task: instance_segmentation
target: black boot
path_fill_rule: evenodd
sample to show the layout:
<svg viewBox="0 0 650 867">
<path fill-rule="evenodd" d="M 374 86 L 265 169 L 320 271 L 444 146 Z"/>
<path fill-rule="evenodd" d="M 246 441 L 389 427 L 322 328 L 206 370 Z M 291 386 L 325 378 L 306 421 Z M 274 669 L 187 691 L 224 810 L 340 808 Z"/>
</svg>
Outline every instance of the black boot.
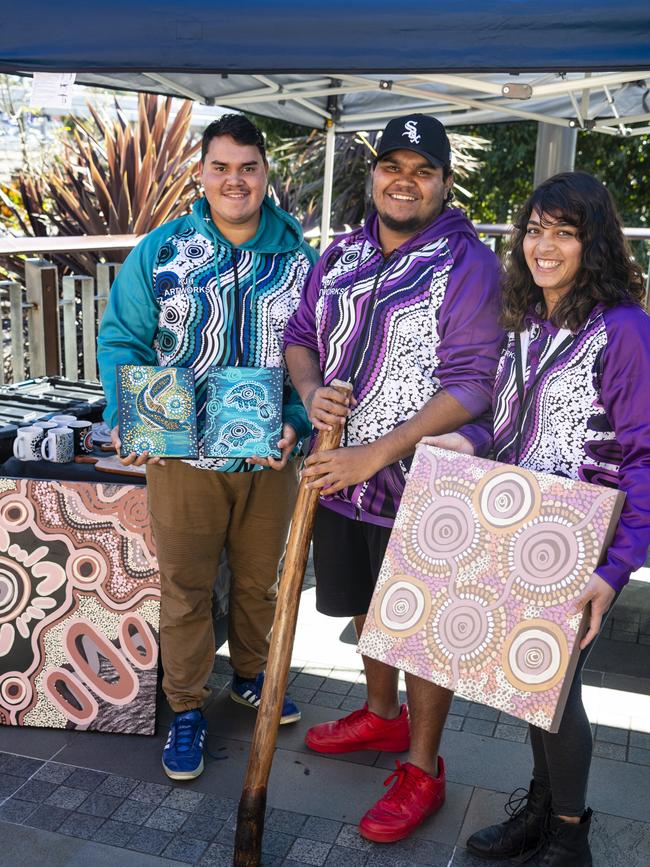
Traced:
<svg viewBox="0 0 650 867">
<path fill-rule="evenodd" d="M 528 791 L 519 789 L 512 793 L 505 807 L 510 817 L 503 823 L 485 828 L 475 833 L 467 840 L 466 847 L 472 854 L 485 859 L 493 860 L 512 858 L 537 849 L 541 840 L 544 827 L 547 822 L 551 807 L 551 792 L 532 781 Z"/>
<path fill-rule="evenodd" d="M 539 867 L 592 867 L 592 857 L 588 839 L 592 812 L 589 808 L 581 818 L 580 823 L 572 823 L 564 821 L 551 815 L 548 831 L 548 840 L 540 854 Z"/>
</svg>

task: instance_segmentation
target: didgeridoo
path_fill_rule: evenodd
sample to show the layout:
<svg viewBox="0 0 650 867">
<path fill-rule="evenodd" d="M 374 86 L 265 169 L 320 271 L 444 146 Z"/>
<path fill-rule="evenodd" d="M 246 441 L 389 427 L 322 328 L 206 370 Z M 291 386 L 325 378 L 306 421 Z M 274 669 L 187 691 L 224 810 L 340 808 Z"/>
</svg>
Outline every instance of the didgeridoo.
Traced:
<svg viewBox="0 0 650 867">
<path fill-rule="evenodd" d="M 319 489 L 306 489 L 306 479 L 301 479 L 289 534 L 279 589 L 263 691 L 250 750 L 246 775 L 239 805 L 235 840 L 234 863 L 237 867 L 257 867 L 261 862 L 261 849 L 268 783 L 291 660 L 300 597 L 319 496 Z M 338 425 L 332 430 L 319 431 L 313 452 L 337 448 L 340 442 L 343 426 Z M 335 380 L 328 384 L 346 394 L 351 394 L 351 384 Z"/>
</svg>

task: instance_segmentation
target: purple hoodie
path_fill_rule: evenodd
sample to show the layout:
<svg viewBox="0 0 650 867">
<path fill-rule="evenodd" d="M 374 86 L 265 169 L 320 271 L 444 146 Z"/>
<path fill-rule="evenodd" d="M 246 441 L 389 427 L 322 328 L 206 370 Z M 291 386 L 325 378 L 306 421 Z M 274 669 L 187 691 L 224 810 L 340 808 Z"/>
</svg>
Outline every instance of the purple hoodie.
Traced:
<svg viewBox="0 0 650 867">
<path fill-rule="evenodd" d="M 503 333 L 497 323 L 499 308 L 499 266 L 496 256 L 479 240 L 472 224 L 458 208 L 451 208 L 386 258 L 378 241 L 378 219 L 375 214 L 365 226 L 335 241 L 323 254 L 304 289 L 300 306 L 289 322 L 285 334 L 285 345 L 302 345 L 318 353 L 325 385 L 336 378 L 353 382 L 357 403 L 347 423 L 342 445 L 370 444 L 418 412 L 434 394 L 443 388 L 476 417 L 490 405 L 494 375 Z M 385 526 L 392 526 L 405 483 L 406 466 L 403 461 L 387 466 L 369 480 L 322 499 L 324 505 L 346 516 Z"/>
<path fill-rule="evenodd" d="M 607 309 L 598 304 L 567 348 L 545 369 L 558 328 L 532 311 L 527 317 L 524 338 L 528 344 L 523 380 L 526 410 L 521 420 L 515 373 L 514 332 L 510 334 L 498 368 L 494 391 L 492 412 L 476 423 L 466 425 L 458 431 L 473 442 L 476 455 L 485 456 L 493 449 L 496 460 L 530 469 L 617 488 L 627 492 L 622 514 L 605 562 L 595 571 L 616 590 L 621 590 L 632 572 L 644 564 L 650 542 L 650 401 L 643 397 L 650 378 L 650 318 L 638 305 L 622 305 Z"/>
</svg>

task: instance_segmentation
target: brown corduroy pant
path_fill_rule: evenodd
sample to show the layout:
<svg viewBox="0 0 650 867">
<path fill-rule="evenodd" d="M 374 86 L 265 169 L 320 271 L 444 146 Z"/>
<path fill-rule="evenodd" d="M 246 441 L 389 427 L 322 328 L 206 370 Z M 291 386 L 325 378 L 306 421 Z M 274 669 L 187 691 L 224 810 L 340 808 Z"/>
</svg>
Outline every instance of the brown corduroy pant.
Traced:
<svg viewBox="0 0 650 867">
<path fill-rule="evenodd" d="M 172 710 L 180 712 L 200 706 L 209 694 L 206 684 L 214 663 L 215 645 L 212 617 L 212 593 L 221 553 L 225 546 L 232 575 L 229 604 L 228 639 L 232 666 L 238 675 L 251 679 L 265 667 L 277 593 L 278 565 L 284 549 L 298 486 L 296 462 L 292 459 L 282 471 L 266 470 L 243 473 L 228 473 L 199 469 L 179 460 L 168 460 L 164 466 L 154 464 L 146 466 L 149 508 L 161 576 L 160 646 L 164 671 L 163 688 Z"/>
</svg>

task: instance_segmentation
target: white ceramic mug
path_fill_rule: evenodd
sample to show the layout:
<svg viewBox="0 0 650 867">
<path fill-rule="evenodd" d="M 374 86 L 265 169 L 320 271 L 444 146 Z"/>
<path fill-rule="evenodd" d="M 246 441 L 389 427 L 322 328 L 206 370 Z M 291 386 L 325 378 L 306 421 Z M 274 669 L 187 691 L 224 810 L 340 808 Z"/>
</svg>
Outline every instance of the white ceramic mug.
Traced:
<svg viewBox="0 0 650 867">
<path fill-rule="evenodd" d="M 34 422 L 33 426 L 40 428 L 45 431 L 56 428 L 59 426 L 56 421 L 50 421 L 44 420 L 46 421 L 38 421 Z"/>
<path fill-rule="evenodd" d="M 41 449 L 42 443 L 47 433 L 41 427 L 33 426 L 28 426 L 18 429 L 13 445 L 13 452 L 15 457 L 22 461 L 32 461 L 41 459 Z"/>
<path fill-rule="evenodd" d="M 47 432 L 47 434 L 41 445 L 41 449 L 42 457 L 49 461 L 57 463 L 66 463 L 74 461 L 74 446 L 73 431 L 67 427 L 58 427 Z"/>
<path fill-rule="evenodd" d="M 69 423 L 77 420 L 76 416 L 68 414 L 59 414 L 50 417 L 50 421 L 55 422 L 60 428 L 61 426 L 68 427 Z"/>
</svg>

